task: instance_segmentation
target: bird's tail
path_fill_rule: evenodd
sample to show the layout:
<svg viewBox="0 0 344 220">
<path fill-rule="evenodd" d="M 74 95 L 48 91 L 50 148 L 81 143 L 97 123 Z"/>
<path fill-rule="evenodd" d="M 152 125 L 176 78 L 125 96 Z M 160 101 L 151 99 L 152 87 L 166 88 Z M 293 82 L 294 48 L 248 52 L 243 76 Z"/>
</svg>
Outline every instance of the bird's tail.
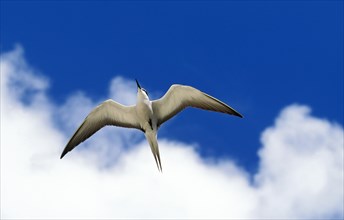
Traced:
<svg viewBox="0 0 344 220">
<path fill-rule="evenodd" d="M 145 134 L 147 141 L 148 141 L 155 160 L 159 171 L 162 172 L 161 160 L 160 159 L 159 148 L 157 140 L 157 136 L 156 132 L 146 132 Z"/>
</svg>

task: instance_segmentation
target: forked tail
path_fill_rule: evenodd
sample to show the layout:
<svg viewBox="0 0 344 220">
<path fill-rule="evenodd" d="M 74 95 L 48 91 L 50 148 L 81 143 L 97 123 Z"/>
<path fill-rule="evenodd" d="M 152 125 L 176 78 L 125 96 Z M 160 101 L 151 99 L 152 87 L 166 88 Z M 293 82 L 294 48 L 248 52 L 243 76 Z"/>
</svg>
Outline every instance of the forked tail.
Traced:
<svg viewBox="0 0 344 220">
<path fill-rule="evenodd" d="M 156 132 L 146 132 L 145 135 L 148 142 L 150 146 L 159 171 L 162 172 L 161 160 L 160 159 L 159 148 L 157 140 L 157 136 Z"/>
</svg>

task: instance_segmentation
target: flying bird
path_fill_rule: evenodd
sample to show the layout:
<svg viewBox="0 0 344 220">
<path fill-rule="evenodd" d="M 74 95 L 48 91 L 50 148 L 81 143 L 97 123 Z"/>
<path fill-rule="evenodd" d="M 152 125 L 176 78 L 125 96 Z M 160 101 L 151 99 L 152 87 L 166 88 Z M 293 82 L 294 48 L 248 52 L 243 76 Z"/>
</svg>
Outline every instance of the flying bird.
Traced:
<svg viewBox="0 0 344 220">
<path fill-rule="evenodd" d="M 105 101 L 92 110 L 80 126 L 73 135 L 62 152 L 60 159 L 62 159 L 66 154 L 106 125 L 110 125 L 128 128 L 133 128 L 141 130 L 144 134 L 149 144 L 159 171 L 161 172 L 162 168 L 157 138 L 157 131 L 161 125 L 187 107 L 192 107 L 234 115 L 242 118 L 243 116 L 231 107 L 219 100 L 201 91 L 190 86 L 180 85 L 176 84 L 172 85 L 163 97 L 159 99 L 151 101 L 146 90 L 140 86 L 139 82 L 136 79 L 137 87 L 137 101 L 136 105 L 130 106 L 125 106 L 117 102 L 110 99 Z"/>
</svg>

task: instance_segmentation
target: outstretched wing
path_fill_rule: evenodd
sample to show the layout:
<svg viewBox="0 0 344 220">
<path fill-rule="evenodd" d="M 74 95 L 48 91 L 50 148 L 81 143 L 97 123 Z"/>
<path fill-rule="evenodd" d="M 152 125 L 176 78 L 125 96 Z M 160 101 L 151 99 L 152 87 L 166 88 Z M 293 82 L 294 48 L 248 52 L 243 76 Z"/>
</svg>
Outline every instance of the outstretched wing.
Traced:
<svg viewBox="0 0 344 220">
<path fill-rule="evenodd" d="M 157 117 L 158 122 L 158 126 L 174 116 L 185 108 L 188 107 L 194 107 L 212 111 L 220 112 L 229 114 L 234 115 L 239 117 L 243 117 L 242 115 L 232 108 L 219 100 L 190 86 L 176 85 L 172 85 L 165 95 L 161 98 L 152 102 L 152 105 L 154 113 Z"/>
<path fill-rule="evenodd" d="M 62 159 L 64 156 L 66 154 L 99 130 L 103 127 L 107 125 L 111 125 L 130 128 L 135 128 L 140 129 L 139 123 L 137 122 L 135 108 L 134 106 L 124 106 L 112 100 L 107 100 L 95 108 L 85 119 L 81 125 L 76 131 L 66 146 L 60 158 Z"/>
</svg>

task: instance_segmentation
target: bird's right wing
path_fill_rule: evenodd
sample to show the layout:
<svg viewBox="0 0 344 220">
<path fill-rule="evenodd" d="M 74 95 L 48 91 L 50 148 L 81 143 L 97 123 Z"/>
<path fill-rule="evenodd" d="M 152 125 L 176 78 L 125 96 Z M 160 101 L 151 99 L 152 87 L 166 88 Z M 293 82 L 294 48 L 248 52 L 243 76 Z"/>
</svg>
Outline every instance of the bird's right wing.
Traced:
<svg viewBox="0 0 344 220">
<path fill-rule="evenodd" d="M 99 130 L 103 127 L 107 125 L 111 125 L 130 128 L 135 128 L 140 129 L 140 125 L 137 121 L 136 114 L 134 106 L 124 106 L 112 100 L 107 100 L 98 106 L 88 115 L 69 141 L 62 153 L 61 158 L 66 154 Z"/>
<path fill-rule="evenodd" d="M 153 111 L 157 118 L 159 126 L 166 121 L 187 107 L 194 107 L 212 111 L 220 112 L 242 117 L 242 115 L 229 106 L 217 99 L 190 86 L 176 85 L 172 85 L 165 95 L 161 98 L 152 102 Z"/>
</svg>

